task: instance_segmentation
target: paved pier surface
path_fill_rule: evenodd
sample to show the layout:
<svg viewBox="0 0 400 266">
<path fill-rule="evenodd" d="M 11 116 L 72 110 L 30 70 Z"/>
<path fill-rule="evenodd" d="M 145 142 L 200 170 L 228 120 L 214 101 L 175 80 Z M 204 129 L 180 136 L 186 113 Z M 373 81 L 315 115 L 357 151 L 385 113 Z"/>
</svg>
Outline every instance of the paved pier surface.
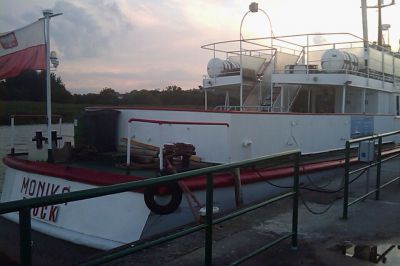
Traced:
<svg viewBox="0 0 400 266">
<path fill-rule="evenodd" d="M 400 183 L 397 181 L 381 191 L 381 200 L 376 201 L 372 195 L 367 199 L 350 207 L 347 220 L 341 219 L 343 203 L 343 192 L 324 194 L 307 190 L 301 190 L 302 199 L 299 203 L 299 237 L 297 250 L 291 250 L 290 239 L 285 240 L 276 246 L 246 261 L 241 265 L 377 265 L 365 259 L 361 259 L 343 255 L 342 250 L 343 245 L 377 245 L 379 254 L 392 245 L 400 245 Z M 226 265 L 284 234 L 291 231 L 292 200 L 288 199 L 262 208 L 237 218 L 215 226 L 213 234 L 214 243 L 213 260 L 213 265 Z M 141 251 L 105 265 L 171 265 L 203 265 L 204 259 L 204 232 L 197 233 L 163 244 L 157 247 Z M 58 242 L 35 232 L 34 237 L 34 253 L 35 265 L 68 265 L 75 264 L 98 254 L 98 251 L 62 242 Z M 5 239 L 2 233 L 9 228 L 2 225 L 8 222 L 2 221 L 0 225 L 0 250 L 6 251 L 0 257 L 1 265 L 14 264 L 18 251 L 18 238 L 12 239 Z M 352 184 L 350 196 L 352 200 L 366 190 L 365 174 Z M 386 265 L 400 265 L 400 251 L 396 246 L 386 257 Z M 397 162 L 383 167 L 385 177 L 399 175 L 400 164 Z M 325 188 L 332 189 L 341 187 L 340 178 L 325 184 Z M 373 171 L 371 169 L 370 187 L 375 186 Z M 315 212 L 323 212 L 323 214 L 312 214 L 309 209 Z M 354 250 L 349 248 L 348 252 L 352 254 Z M 363 257 L 368 257 L 370 253 L 365 253 Z"/>
<path fill-rule="evenodd" d="M 335 193 L 321 193 L 302 189 L 299 202 L 298 249 L 292 251 L 290 238 L 245 262 L 241 265 L 377 265 L 367 260 L 342 255 L 343 246 L 351 246 L 347 253 L 354 254 L 354 245 L 377 246 L 380 254 L 392 245 L 400 245 L 400 183 L 397 181 L 381 191 L 381 201 L 376 201 L 373 195 L 363 201 L 349 207 L 347 220 L 342 220 L 343 200 L 343 189 Z M 291 231 L 292 199 L 286 199 L 234 219 L 215 226 L 213 233 L 213 265 L 227 265 L 267 243 Z M 204 265 L 204 232 L 198 232 L 151 249 L 142 251 L 106 265 L 166 265 L 170 266 L 181 265 Z M 374 189 L 376 168 L 371 168 L 368 183 L 366 172 L 350 186 L 350 201 L 365 193 L 369 184 L 369 190 Z M 342 187 L 343 168 L 327 174 L 318 189 L 336 190 Z M 400 164 L 397 160 L 382 164 L 382 179 L 381 184 L 400 174 Z M 387 256 L 386 265 L 400 265 L 400 250 L 396 247 Z M 363 251 L 367 251 L 369 247 L 365 247 Z M 356 178 L 356 174 L 349 179 Z M 308 185 L 315 190 L 315 186 Z M 369 256 L 361 254 L 361 257 Z"/>
<path fill-rule="evenodd" d="M 343 245 L 351 243 L 355 245 L 378 245 L 378 254 L 382 252 L 391 245 L 400 245 L 400 185 L 397 183 L 383 191 L 382 199 L 378 201 L 370 199 L 350 207 L 348 220 L 341 220 L 342 205 L 341 194 L 331 194 L 327 200 L 335 200 L 335 204 L 324 215 L 313 215 L 301 204 L 299 211 L 299 244 L 297 250 L 292 250 L 290 239 L 285 240 L 279 244 L 247 261 L 241 265 L 376 265 L 375 263 L 343 255 L 341 250 Z M 291 200 L 286 200 L 216 226 L 214 230 L 214 242 L 213 265 L 228 265 L 232 262 L 291 230 Z M 170 266 L 181 265 L 202 265 L 204 258 L 204 233 L 201 232 L 167 243 L 159 247 L 143 251 L 106 265 L 166 265 Z M 316 193 L 303 193 L 304 198 L 312 209 L 318 211 L 324 210 L 331 205 L 316 199 Z M 388 254 L 386 265 L 400 265 L 400 251 L 397 247 Z M 350 249 L 349 253 L 355 252 Z"/>
</svg>

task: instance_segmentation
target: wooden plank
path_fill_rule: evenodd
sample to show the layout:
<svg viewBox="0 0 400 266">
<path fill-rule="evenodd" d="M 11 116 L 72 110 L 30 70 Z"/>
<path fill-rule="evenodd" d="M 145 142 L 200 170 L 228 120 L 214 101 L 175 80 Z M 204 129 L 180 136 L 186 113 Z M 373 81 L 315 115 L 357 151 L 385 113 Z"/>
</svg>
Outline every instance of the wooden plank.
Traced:
<svg viewBox="0 0 400 266">
<path fill-rule="evenodd" d="M 134 146 L 144 148 L 150 150 L 159 151 L 159 147 L 149 144 L 148 144 L 131 139 L 131 145 Z M 126 147 L 127 140 L 126 138 L 121 138 L 120 141 L 120 143 L 124 143 Z"/>
<path fill-rule="evenodd" d="M 241 206 L 243 203 L 243 195 L 241 181 L 240 173 L 240 169 L 239 168 L 235 168 L 232 172 L 232 173 L 234 180 L 235 198 L 235 202 L 237 207 Z"/>
</svg>

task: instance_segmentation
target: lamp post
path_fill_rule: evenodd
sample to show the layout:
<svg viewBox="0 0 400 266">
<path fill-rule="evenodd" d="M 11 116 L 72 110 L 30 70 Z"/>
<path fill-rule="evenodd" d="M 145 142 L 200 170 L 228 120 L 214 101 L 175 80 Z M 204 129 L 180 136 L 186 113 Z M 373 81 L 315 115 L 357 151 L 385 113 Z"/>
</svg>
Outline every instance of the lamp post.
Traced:
<svg viewBox="0 0 400 266">
<path fill-rule="evenodd" d="M 259 11 L 263 12 L 266 16 L 268 20 L 270 28 L 271 47 L 272 49 L 273 42 L 272 38 L 274 34 L 273 33 L 272 24 L 270 18 L 266 12 L 262 9 L 258 7 L 258 3 L 254 2 L 252 2 L 249 6 L 249 10 L 245 13 L 241 21 L 240 28 L 240 37 L 239 41 L 240 45 L 240 92 L 240 109 L 242 112 L 243 108 L 243 70 L 242 61 L 243 63 L 242 54 L 242 42 L 243 38 L 242 31 L 242 26 L 245 18 L 250 12 L 252 13 L 256 13 Z"/>
</svg>

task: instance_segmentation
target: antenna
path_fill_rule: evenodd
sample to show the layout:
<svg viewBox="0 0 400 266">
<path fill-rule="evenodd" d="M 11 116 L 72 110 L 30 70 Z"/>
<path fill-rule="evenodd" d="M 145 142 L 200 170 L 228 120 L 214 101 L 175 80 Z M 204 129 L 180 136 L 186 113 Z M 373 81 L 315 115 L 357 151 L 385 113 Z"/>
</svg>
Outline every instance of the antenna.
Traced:
<svg viewBox="0 0 400 266">
<path fill-rule="evenodd" d="M 382 0 L 377 0 L 377 5 L 373 6 L 367 6 L 367 8 L 377 8 L 378 10 L 378 41 L 377 43 L 380 48 L 383 44 L 382 23 L 382 14 L 381 10 L 382 8 L 390 6 L 395 5 L 395 0 L 393 0 L 389 3 L 387 4 L 383 3 L 386 1 Z"/>
</svg>

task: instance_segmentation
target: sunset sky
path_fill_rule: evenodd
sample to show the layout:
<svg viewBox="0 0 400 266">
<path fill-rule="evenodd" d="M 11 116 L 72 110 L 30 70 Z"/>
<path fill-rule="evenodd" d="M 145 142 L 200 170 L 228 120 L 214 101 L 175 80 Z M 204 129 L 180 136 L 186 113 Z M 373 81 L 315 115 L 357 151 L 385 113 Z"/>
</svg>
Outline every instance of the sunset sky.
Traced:
<svg viewBox="0 0 400 266">
<path fill-rule="evenodd" d="M 200 46 L 208 43 L 225 40 L 238 39 L 240 22 L 251 1 L 233 0 L 204 0 L 200 1 L 174 0 L 165 1 L 155 0 L 144 1 L 132 0 L 72 0 L 68 1 L 52 0 L 0 0 L 0 32 L 7 32 L 21 27 L 33 22 L 42 16 L 42 10 L 48 8 L 64 14 L 53 19 L 51 23 L 51 49 L 57 51 L 61 63 L 57 72 L 71 92 L 76 93 L 98 92 L 102 87 L 110 87 L 120 92 L 126 92 L 136 89 L 162 89 L 169 85 L 177 85 L 185 89 L 197 88 L 206 72 L 207 61 L 214 55 L 208 51 L 202 50 Z M 360 0 L 267 0 L 259 2 L 259 7 L 266 11 L 271 19 L 275 36 L 283 35 L 318 32 L 350 32 L 362 37 Z M 390 33 L 390 41 L 394 50 L 399 50 L 400 26 L 400 0 L 397 5 L 383 9 L 383 23 L 391 24 Z M 243 32 L 245 37 L 255 36 L 264 38 L 270 30 L 265 15 L 258 13 L 247 16 L 243 25 Z M 368 12 L 370 41 L 376 40 L 377 32 L 377 11 L 370 8 Z M 375 5 L 377 0 L 367 0 L 370 5 Z"/>
</svg>

